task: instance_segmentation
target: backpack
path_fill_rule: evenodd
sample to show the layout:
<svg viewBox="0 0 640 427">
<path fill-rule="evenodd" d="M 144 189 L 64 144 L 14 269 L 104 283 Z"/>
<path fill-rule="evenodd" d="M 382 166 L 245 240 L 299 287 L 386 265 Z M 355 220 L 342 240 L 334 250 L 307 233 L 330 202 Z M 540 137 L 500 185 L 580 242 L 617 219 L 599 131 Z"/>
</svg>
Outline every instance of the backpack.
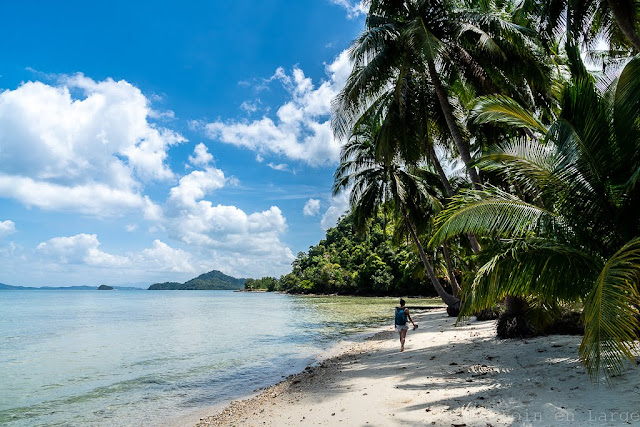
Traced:
<svg viewBox="0 0 640 427">
<path fill-rule="evenodd" d="M 396 325 L 404 325 L 407 323 L 407 319 L 404 307 L 400 308 L 396 307 L 395 322 Z"/>
</svg>

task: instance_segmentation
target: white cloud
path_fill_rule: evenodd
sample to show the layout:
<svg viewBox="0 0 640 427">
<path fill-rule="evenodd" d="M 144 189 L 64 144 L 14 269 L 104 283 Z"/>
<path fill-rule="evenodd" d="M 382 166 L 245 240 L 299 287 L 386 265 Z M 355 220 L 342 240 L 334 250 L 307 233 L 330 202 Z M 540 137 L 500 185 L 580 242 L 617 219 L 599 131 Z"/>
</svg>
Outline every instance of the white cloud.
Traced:
<svg viewBox="0 0 640 427">
<path fill-rule="evenodd" d="M 36 206 L 43 209 L 52 210 L 72 211 L 104 217 L 118 215 L 124 210 L 131 210 L 142 209 L 145 213 L 145 218 L 152 219 L 159 212 L 160 208 L 148 199 L 134 192 L 110 187 L 104 184 L 90 183 L 82 185 L 68 186 L 51 183 L 44 181 L 37 181 L 30 178 L 0 174 L 0 196 L 9 197 L 17 200 L 28 206 Z"/>
<path fill-rule="evenodd" d="M 347 12 L 347 18 L 352 19 L 358 17 L 361 15 L 366 15 L 368 11 L 368 6 L 365 4 L 366 0 L 364 0 L 353 2 L 349 0 L 328 0 L 333 4 L 338 5 L 344 8 Z"/>
<path fill-rule="evenodd" d="M 280 81 L 290 94 L 290 99 L 278 108 L 275 117 L 266 117 L 252 121 L 216 121 L 205 125 L 205 132 L 211 139 L 256 151 L 260 155 L 271 153 L 287 157 L 293 160 L 303 161 L 313 166 L 327 165 L 337 162 L 342 143 L 334 138 L 330 125 L 331 102 L 343 86 L 351 70 L 348 54 L 345 50 L 330 64 L 326 66 L 328 80 L 323 81 L 318 88 L 314 86 L 310 78 L 306 77 L 301 69 L 295 66 L 290 76 L 281 66 L 267 82 Z"/>
<path fill-rule="evenodd" d="M 320 210 L 320 200 L 310 198 L 306 203 L 304 206 L 303 210 L 303 214 L 306 216 L 315 216 L 319 214 Z"/>
<path fill-rule="evenodd" d="M 321 220 L 321 224 L 322 228 L 326 230 L 336 225 L 339 218 L 344 214 L 348 212 L 349 208 L 349 197 L 350 191 L 344 191 L 337 196 L 336 196 L 331 199 L 331 203 L 329 207 L 325 212 Z"/>
<path fill-rule="evenodd" d="M 139 192 L 146 182 L 171 179 L 175 176 L 166 163 L 168 147 L 186 141 L 182 136 L 170 130 L 156 126 L 148 120 L 161 114 L 151 109 L 149 100 L 135 87 L 125 81 L 106 80 L 97 82 L 81 74 L 70 76 L 59 76 L 57 85 L 49 85 L 38 81 L 24 83 L 14 90 L 5 90 L 0 95 L 0 197 L 15 198 L 26 205 L 55 210 L 72 210 L 89 214 L 116 213 L 121 209 L 138 208 L 147 204 Z"/>
<path fill-rule="evenodd" d="M 202 171 L 194 171 L 180 179 L 178 186 L 170 189 L 170 200 L 180 205 L 187 206 L 194 205 L 196 201 L 202 198 L 213 191 L 223 187 L 226 181 L 223 172 L 215 168 L 209 167 Z"/>
<path fill-rule="evenodd" d="M 170 236 L 196 249 L 210 254 L 213 267 L 234 275 L 247 275 L 284 273 L 289 267 L 294 258 L 292 251 L 279 238 L 287 229 L 286 220 L 278 207 L 274 206 L 265 211 L 248 214 L 234 206 L 214 205 L 209 201 L 199 201 L 198 203 L 180 211 L 166 222 Z"/>
<path fill-rule="evenodd" d="M 97 249 L 100 245 L 97 235 L 83 233 L 68 237 L 55 237 L 39 244 L 36 249 L 38 253 L 56 263 L 123 270 L 129 271 L 174 272 L 193 273 L 195 269 L 191 263 L 192 255 L 180 249 L 174 249 L 159 240 L 154 240 L 151 248 L 145 249 L 138 253 L 130 253 L 123 255 L 115 255 Z"/>
<path fill-rule="evenodd" d="M 189 156 L 189 162 L 195 166 L 205 166 L 213 161 L 213 155 L 210 154 L 205 144 L 199 143 L 194 150 L 194 156 Z"/>
<path fill-rule="evenodd" d="M 279 164 L 275 164 L 271 162 L 267 164 L 268 167 L 274 170 L 281 171 L 290 171 L 290 169 L 288 165 L 283 163 Z"/>
<path fill-rule="evenodd" d="M 192 255 L 185 251 L 180 249 L 175 249 L 157 239 L 155 239 L 151 248 L 143 250 L 140 255 L 135 257 L 138 264 L 146 266 L 156 271 L 191 272 L 196 271 L 192 264 Z"/>
<path fill-rule="evenodd" d="M 194 171 L 180 180 L 179 185 L 171 189 L 169 199 L 164 211 L 165 217 L 162 223 L 170 237 L 186 245 L 202 260 L 200 268 L 217 269 L 233 275 L 277 274 L 285 272 L 294 258 L 293 253 L 280 239 L 287 228 L 286 220 L 278 207 L 274 206 L 262 212 L 247 213 L 237 207 L 219 204 L 215 205 L 204 197 L 234 180 L 225 178 L 223 172 L 214 168 L 208 168 L 203 171 Z"/>
<path fill-rule="evenodd" d="M 10 234 L 15 233 L 16 229 L 15 228 L 15 224 L 13 221 L 9 220 L 4 220 L 6 221 L 0 221 L 0 238 L 2 238 Z"/>
<path fill-rule="evenodd" d="M 125 230 L 128 232 L 133 232 L 137 230 L 138 229 L 138 225 L 136 224 L 129 224 L 125 226 Z"/>
<path fill-rule="evenodd" d="M 95 234 L 87 234 L 83 233 L 69 237 L 57 237 L 49 240 L 38 245 L 37 249 L 41 254 L 54 259 L 63 264 L 84 264 L 97 267 L 122 267 L 131 265 L 130 260 L 126 257 L 108 254 L 99 250 L 98 247 L 100 244 Z"/>
<path fill-rule="evenodd" d="M 244 101 L 240 106 L 239 108 L 250 114 L 255 113 L 258 109 L 258 105 L 260 102 L 260 100 L 257 100 L 253 102 L 248 101 Z"/>
</svg>

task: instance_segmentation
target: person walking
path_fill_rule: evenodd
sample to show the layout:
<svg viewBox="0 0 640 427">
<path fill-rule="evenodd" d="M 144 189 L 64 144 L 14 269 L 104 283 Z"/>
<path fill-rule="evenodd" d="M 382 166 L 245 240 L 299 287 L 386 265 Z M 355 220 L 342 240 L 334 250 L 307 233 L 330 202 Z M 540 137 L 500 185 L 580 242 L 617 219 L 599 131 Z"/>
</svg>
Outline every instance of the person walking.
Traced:
<svg viewBox="0 0 640 427">
<path fill-rule="evenodd" d="M 401 347 L 400 352 L 404 351 L 405 340 L 408 329 L 407 320 L 409 320 L 415 329 L 419 326 L 414 323 L 409 313 L 409 309 L 405 307 L 406 303 L 404 299 L 400 299 L 400 307 L 396 307 L 395 318 L 395 327 L 399 334 Z"/>
</svg>

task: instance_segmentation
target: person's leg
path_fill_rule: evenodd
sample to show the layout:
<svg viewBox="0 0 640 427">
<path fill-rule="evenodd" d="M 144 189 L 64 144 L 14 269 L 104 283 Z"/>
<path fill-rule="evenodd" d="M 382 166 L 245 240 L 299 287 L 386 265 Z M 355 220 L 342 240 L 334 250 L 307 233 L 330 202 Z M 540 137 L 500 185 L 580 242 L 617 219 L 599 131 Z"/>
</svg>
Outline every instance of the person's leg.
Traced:
<svg viewBox="0 0 640 427">
<path fill-rule="evenodd" d="M 405 340 L 407 332 L 407 331 L 408 330 L 404 329 L 400 331 L 401 350 L 402 351 L 404 351 Z"/>
</svg>

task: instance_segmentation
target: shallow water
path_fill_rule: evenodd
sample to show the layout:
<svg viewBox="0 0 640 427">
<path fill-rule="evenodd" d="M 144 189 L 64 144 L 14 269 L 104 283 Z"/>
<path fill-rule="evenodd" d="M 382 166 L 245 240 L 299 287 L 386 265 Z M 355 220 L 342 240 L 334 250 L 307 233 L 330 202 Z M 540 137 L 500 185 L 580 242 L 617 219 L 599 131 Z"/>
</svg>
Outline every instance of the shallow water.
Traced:
<svg viewBox="0 0 640 427">
<path fill-rule="evenodd" d="M 256 389 L 279 381 L 282 377 L 301 370 L 320 352 L 346 336 L 373 326 L 392 322 L 395 298 L 308 297 L 268 293 L 240 293 L 228 291 L 142 291 L 0 291 L 0 425 L 19 426 L 53 425 L 133 425 L 165 423 L 249 393 Z"/>
</svg>

